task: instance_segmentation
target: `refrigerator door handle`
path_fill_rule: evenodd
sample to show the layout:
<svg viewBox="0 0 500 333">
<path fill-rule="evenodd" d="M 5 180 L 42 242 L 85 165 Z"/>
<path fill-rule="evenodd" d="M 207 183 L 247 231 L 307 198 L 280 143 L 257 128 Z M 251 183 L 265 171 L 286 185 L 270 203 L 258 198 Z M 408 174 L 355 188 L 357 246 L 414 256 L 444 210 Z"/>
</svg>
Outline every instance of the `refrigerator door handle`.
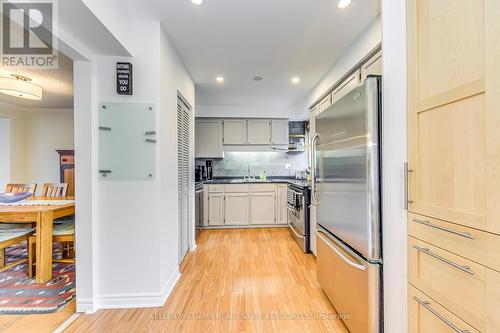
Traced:
<svg viewBox="0 0 500 333">
<path fill-rule="evenodd" d="M 343 254 L 342 253 L 337 247 L 337 246 L 327 239 L 327 236 L 321 230 L 317 229 L 316 231 L 316 235 L 325 242 L 325 243 L 330 249 L 336 253 L 338 257 L 339 257 L 346 263 L 352 267 L 362 271 L 366 271 L 366 267 L 352 261 Z"/>
<path fill-rule="evenodd" d="M 312 183 L 311 186 L 311 200 L 313 204 L 317 206 L 319 203 L 316 196 L 316 142 L 319 136 L 316 132 L 311 142 L 311 148 L 312 152 L 311 153 L 312 156 L 311 160 L 312 164 L 311 173 L 312 171 L 311 178 Z"/>
</svg>

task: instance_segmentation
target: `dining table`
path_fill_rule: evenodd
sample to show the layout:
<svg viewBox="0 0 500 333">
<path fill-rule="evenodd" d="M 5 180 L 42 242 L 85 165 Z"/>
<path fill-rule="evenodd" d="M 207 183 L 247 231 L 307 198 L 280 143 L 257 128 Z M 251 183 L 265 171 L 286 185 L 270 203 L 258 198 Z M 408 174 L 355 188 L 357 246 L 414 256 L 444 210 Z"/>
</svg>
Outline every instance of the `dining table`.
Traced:
<svg viewBox="0 0 500 333">
<path fill-rule="evenodd" d="M 52 279 L 52 261 L 53 253 L 52 236 L 53 223 L 55 219 L 68 216 L 75 214 L 75 202 L 73 197 L 31 197 L 18 203 L 6 204 L 0 204 L 0 223 L 14 223 L 35 225 L 36 241 L 36 283 L 46 283 Z"/>
</svg>

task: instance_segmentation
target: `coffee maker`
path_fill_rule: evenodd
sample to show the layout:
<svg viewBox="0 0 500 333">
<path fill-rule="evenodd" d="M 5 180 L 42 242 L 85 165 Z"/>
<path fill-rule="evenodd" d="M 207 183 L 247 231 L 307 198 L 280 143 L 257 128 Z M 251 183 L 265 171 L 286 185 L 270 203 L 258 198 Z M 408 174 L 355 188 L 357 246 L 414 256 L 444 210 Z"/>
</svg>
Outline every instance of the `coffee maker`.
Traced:
<svg viewBox="0 0 500 333">
<path fill-rule="evenodd" d="M 208 160 L 206 162 L 206 179 L 208 180 L 212 180 L 213 178 L 213 172 L 212 165 L 212 161 Z"/>
<path fill-rule="evenodd" d="M 195 181 L 198 182 L 203 180 L 203 176 L 202 167 L 201 165 L 196 165 L 195 168 Z"/>
</svg>

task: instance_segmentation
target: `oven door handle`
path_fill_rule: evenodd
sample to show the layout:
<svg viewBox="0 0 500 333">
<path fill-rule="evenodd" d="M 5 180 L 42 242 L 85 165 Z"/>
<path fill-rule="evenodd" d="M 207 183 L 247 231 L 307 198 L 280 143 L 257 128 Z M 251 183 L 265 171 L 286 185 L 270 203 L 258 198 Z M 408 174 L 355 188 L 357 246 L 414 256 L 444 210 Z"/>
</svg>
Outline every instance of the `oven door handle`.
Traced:
<svg viewBox="0 0 500 333">
<path fill-rule="evenodd" d="M 293 227 L 293 226 L 290 222 L 288 225 L 289 227 L 297 237 L 302 239 L 305 238 L 303 235 L 299 235 L 295 230 Z"/>
</svg>

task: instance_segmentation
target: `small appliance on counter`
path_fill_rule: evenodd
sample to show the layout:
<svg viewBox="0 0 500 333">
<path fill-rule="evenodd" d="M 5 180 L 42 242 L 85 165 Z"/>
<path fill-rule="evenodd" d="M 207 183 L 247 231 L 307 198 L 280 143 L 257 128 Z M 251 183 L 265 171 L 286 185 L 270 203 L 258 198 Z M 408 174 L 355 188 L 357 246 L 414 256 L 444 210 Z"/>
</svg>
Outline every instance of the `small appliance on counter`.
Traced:
<svg viewBox="0 0 500 333">
<path fill-rule="evenodd" d="M 195 168 L 195 181 L 198 182 L 203 180 L 203 173 L 202 166 L 200 165 L 196 165 Z"/>
<path fill-rule="evenodd" d="M 207 176 L 206 179 L 208 180 L 212 180 L 213 178 L 213 172 L 212 165 L 212 161 L 208 160 L 206 162 L 206 172 Z"/>
</svg>

